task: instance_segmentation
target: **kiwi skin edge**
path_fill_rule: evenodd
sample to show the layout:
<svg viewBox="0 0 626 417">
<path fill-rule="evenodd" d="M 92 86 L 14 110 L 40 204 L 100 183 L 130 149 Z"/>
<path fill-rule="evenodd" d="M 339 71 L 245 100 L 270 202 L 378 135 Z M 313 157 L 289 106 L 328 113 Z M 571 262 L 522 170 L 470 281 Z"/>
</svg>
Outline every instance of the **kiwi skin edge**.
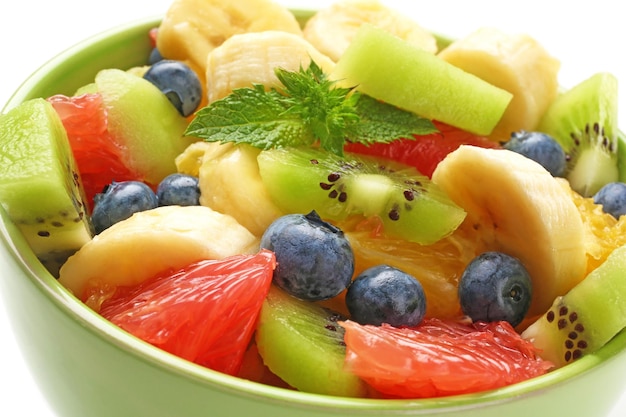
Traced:
<svg viewBox="0 0 626 417">
<path fill-rule="evenodd" d="M 618 130 L 617 140 L 618 146 L 617 155 L 618 159 L 618 163 L 619 181 L 626 182 L 626 134 Z"/>
</svg>

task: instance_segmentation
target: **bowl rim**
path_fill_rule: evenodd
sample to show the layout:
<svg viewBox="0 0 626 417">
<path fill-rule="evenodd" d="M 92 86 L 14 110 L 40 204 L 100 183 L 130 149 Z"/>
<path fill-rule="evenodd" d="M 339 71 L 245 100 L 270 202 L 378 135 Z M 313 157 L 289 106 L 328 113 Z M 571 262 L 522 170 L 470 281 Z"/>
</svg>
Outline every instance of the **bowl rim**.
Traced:
<svg viewBox="0 0 626 417">
<path fill-rule="evenodd" d="M 170 373 L 181 375 L 224 392 L 234 392 L 258 399 L 286 402 L 297 406 L 320 409 L 349 409 L 353 411 L 385 411 L 391 414 L 422 410 L 459 410 L 509 401 L 532 394 L 543 389 L 565 383 L 588 372 L 601 364 L 605 366 L 620 353 L 624 354 L 626 350 L 626 331 L 622 331 L 598 351 L 587 355 L 560 369 L 535 378 L 494 390 L 477 393 L 425 399 L 371 399 L 336 397 L 295 391 L 271 386 L 220 373 L 185 360 L 151 345 L 135 337 L 103 318 L 84 304 L 62 285 L 41 265 L 17 228 L 0 206 L 0 235 L 5 249 L 16 264 L 39 290 L 61 310 L 105 342 L 114 345 L 144 362 Z M 163 16 L 155 16 L 136 20 L 111 28 L 86 38 L 53 57 L 42 65 L 25 80 L 10 97 L 2 109 L 2 114 L 30 97 L 32 90 L 47 79 L 50 74 L 60 70 L 68 60 L 85 53 L 95 45 L 110 44 L 134 31 L 156 25 Z M 309 10 L 291 9 L 298 19 L 304 19 L 313 12 Z"/>
</svg>

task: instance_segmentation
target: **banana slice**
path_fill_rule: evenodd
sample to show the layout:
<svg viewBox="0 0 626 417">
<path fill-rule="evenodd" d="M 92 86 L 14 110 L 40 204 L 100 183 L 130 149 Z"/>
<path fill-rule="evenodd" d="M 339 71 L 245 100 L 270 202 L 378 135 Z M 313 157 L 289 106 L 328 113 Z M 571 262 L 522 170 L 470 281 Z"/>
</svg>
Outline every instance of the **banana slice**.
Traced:
<svg viewBox="0 0 626 417">
<path fill-rule="evenodd" d="M 437 42 L 433 35 L 411 19 L 390 8 L 376 0 L 343 0 L 319 11 L 306 23 L 303 32 L 304 37 L 320 51 L 335 61 L 339 59 L 352 40 L 361 25 L 368 23 L 385 30 L 399 37 L 416 46 L 433 53 L 437 53 Z"/>
<path fill-rule="evenodd" d="M 262 32 L 234 35 L 210 53 L 206 63 L 206 72 L 208 104 L 231 93 L 234 88 L 251 87 L 253 83 L 263 84 L 267 89 L 281 85 L 274 72 L 277 67 L 296 72 L 301 67 L 307 68 L 313 59 L 327 74 L 334 68 L 334 62 L 329 58 L 320 52 L 302 37 L 294 34 L 280 31 L 266 31 Z"/>
<path fill-rule="evenodd" d="M 175 270 L 202 259 L 218 259 L 237 254 L 257 252 L 259 246 L 258 239 L 232 217 L 222 214 L 203 206 L 164 206 L 155 209 L 139 212 L 127 219 L 117 223 L 96 236 L 71 257 L 61 268 L 59 282 L 97 311 L 102 300 L 103 292 L 113 290 L 120 285 L 135 285 L 168 269 Z"/>
<path fill-rule="evenodd" d="M 445 158 L 434 171 L 432 178 L 455 202 L 467 211 L 467 220 L 482 237 L 490 248 L 504 252 L 520 259 L 529 271 L 533 285 L 533 298 L 528 316 L 541 314 L 549 308 L 555 297 L 566 293 L 584 278 L 587 266 L 583 223 L 575 204 L 562 184 L 540 165 L 522 155 L 503 149 L 487 149 L 471 146 L 462 146 Z"/>
<path fill-rule="evenodd" d="M 174 0 L 164 17 L 158 31 L 157 40 L 157 48 L 165 58 L 183 60 L 190 60 L 203 74 L 206 69 L 206 61 L 208 53 L 213 49 L 235 34 L 271 30 L 278 30 L 301 35 L 301 28 L 294 15 L 285 7 L 271 0 Z"/>
<path fill-rule="evenodd" d="M 544 47 L 527 34 L 508 34 L 496 29 L 487 27 L 478 30 L 465 37 L 454 42 L 437 55 L 444 60 L 484 80 L 513 94 L 513 98 L 502 118 L 491 135 L 494 140 L 505 141 L 509 139 L 511 133 L 520 130 L 534 131 L 541 117 L 552 101 L 556 98 L 558 91 L 558 72 L 560 68 L 560 62 L 549 54 Z"/>
</svg>

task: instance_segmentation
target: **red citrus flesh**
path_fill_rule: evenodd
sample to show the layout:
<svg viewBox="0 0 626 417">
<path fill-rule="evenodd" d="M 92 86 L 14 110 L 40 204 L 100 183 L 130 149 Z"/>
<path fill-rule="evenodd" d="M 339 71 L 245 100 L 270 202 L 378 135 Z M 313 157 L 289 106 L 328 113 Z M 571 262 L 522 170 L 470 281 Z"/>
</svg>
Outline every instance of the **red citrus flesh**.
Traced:
<svg viewBox="0 0 626 417">
<path fill-rule="evenodd" d="M 104 187 L 114 181 L 141 180 L 137 174 L 129 170 L 124 163 L 123 153 L 124 151 L 110 134 L 107 127 L 107 114 L 100 94 L 95 93 L 71 97 L 60 95 L 51 96 L 48 100 L 59 115 L 68 135 L 69 142 L 79 170 L 86 196 L 89 209 L 93 209 L 93 196 L 103 191 Z"/>
<path fill-rule="evenodd" d="M 100 315 L 137 337 L 172 354 L 215 370 L 233 375 L 238 373 L 253 335 L 262 304 L 269 290 L 276 262 L 273 252 L 263 250 L 255 255 L 238 255 L 219 260 L 205 260 L 194 263 L 176 272 L 168 271 L 133 287 L 118 287 L 113 295 L 101 305 Z"/>
<path fill-rule="evenodd" d="M 346 329 L 345 342 L 347 347 L 346 366 L 383 395 L 390 398 L 426 398 L 471 393 L 498 388 L 544 374 L 553 364 L 536 357 L 536 350 L 530 342 L 523 340 L 507 322 L 481 323 L 468 324 L 431 318 L 414 328 L 396 328 L 385 324 L 381 326 L 361 325 L 352 321 L 340 323 Z"/>
<path fill-rule="evenodd" d="M 430 178 L 438 163 L 448 154 L 464 144 L 479 146 L 489 148 L 497 148 L 501 145 L 487 138 L 470 133 L 437 121 L 433 121 L 434 125 L 440 131 L 429 135 L 416 136 L 412 139 L 401 139 L 388 143 L 376 143 L 368 146 L 357 143 L 350 143 L 345 146 L 346 151 L 369 155 L 384 157 L 413 166 L 421 173 Z"/>
</svg>

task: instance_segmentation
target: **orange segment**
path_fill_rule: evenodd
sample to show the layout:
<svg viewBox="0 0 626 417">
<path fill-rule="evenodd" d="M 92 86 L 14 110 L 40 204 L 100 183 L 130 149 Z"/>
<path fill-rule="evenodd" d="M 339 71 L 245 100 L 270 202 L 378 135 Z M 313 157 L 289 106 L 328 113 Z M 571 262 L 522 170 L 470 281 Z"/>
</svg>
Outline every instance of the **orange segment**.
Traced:
<svg viewBox="0 0 626 417">
<path fill-rule="evenodd" d="M 353 248 L 355 255 L 355 275 L 370 267 L 383 263 L 396 267 L 412 275 L 421 282 L 426 294 L 427 304 L 426 317 L 450 318 L 459 317 L 461 313 L 457 295 L 457 287 L 458 281 L 466 265 L 478 254 L 487 249 L 477 232 L 466 221 L 450 235 L 431 245 L 422 245 L 395 238 L 385 236 L 379 223 L 372 219 L 366 220 L 354 217 L 338 226 L 343 229 Z M 338 298 L 326 303 L 328 307 L 344 311 L 342 294 Z"/>
<path fill-rule="evenodd" d="M 611 252 L 618 247 L 626 244 L 626 216 L 622 216 L 619 221 L 611 215 L 603 212 L 601 206 L 594 203 L 592 198 L 584 198 L 570 188 L 571 197 L 580 212 L 585 231 L 585 242 L 588 262 L 587 269 L 587 274 L 595 269 L 604 262 Z M 564 180 L 564 186 L 569 187 Z"/>
</svg>

